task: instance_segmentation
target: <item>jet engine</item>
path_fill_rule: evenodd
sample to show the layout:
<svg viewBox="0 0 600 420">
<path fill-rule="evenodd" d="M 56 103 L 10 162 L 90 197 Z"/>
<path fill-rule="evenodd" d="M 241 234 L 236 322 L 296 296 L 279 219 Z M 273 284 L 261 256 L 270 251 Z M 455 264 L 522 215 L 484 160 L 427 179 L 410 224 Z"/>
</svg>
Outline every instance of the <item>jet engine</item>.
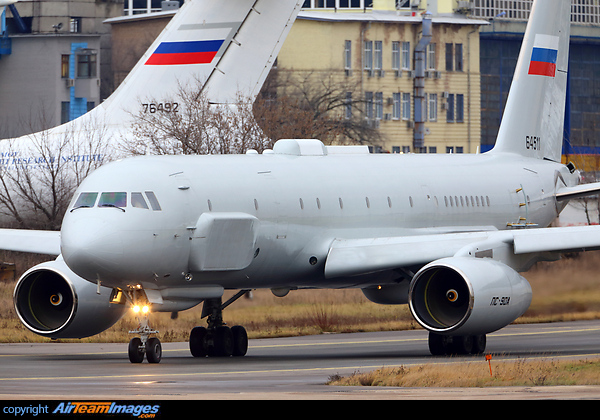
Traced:
<svg viewBox="0 0 600 420">
<path fill-rule="evenodd" d="M 527 280 L 505 264 L 486 258 L 473 258 L 453 257 L 435 261 L 422 268 L 413 278 L 409 291 L 409 304 L 411 312 L 420 325 L 432 332 L 444 335 L 471 335 L 486 334 L 504 327 L 522 315 L 528 308 L 531 302 L 532 290 Z"/>
<path fill-rule="evenodd" d="M 30 330 L 37 334 L 51 338 L 82 338 L 97 334 L 111 327 L 121 318 L 126 309 L 125 305 L 109 304 L 111 289 L 97 286 L 83 279 L 72 272 L 62 260 L 57 260 L 40 264 L 30 269 L 19 279 L 14 292 L 14 302 L 16 311 L 21 321 Z"/>
</svg>

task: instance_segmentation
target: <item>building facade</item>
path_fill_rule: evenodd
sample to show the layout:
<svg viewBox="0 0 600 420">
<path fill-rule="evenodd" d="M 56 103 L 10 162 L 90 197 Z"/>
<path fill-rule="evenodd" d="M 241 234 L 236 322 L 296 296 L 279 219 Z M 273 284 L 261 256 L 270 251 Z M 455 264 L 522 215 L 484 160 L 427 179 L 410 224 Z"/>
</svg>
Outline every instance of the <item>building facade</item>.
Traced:
<svg viewBox="0 0 600 420">
<path fill-rule="evenodd" d="M 305 2 L 305 9 L 298 17 L 278 57 L 278 77 L 288 78 L 287 73 L 312 73 L 324 80 L 333 74 L 340 83 L 347 83 L 347 102 L 360 102 L 362 118 L 382 133 L 382 143 L 372 145 L 375 151 L 397 153 L 475 153 L 480 145 L 480 96 L 479 27 L 488 22 L 466 18 L 457 7 L 452 8 L 452 2 L 403 2 L 401 7 L 394 1 L 371 1 L 367 9 L 365 1 L 322 1 L 313 0 Z M 424 36 L 424 17 L 432 21 L 430 37 Z M 350 118 L 357 108 L 348 106 L 345 118 Z"/>
<path fill-rule="evenodd" d="M 38 2 L 23 0 L 2 11 L 2 44 L 4 48 L 0 48 L 0 138 L 14 137 L 38 131 L 61 124 L 82 115 L 94 107 L 112 91 L 109 26 L 102 23 L 107 17 L 122 15 L 123 11 L 123 0 L 103 2 L 87 0 L 52 1 Z"/>
</svg>

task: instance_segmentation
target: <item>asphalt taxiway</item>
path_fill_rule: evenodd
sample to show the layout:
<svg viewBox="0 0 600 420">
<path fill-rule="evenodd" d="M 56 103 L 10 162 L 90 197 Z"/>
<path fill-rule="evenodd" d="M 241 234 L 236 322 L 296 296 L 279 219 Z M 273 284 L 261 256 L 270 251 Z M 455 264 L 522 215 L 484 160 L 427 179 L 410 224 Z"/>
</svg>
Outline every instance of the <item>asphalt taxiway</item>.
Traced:
<svg viewBox="0 0 600 420">
<path fill-rule="evenodd" d="M 485 363 L 482 356 L 456 357 L 431 357 L 427 347 L 427 331 L 411 331 L 320 335 L 303 337 L 250 340 L 248 354 L 241 358 L 192 358 L 187 343 L 163 343 L 163 358 L 160 364 L 130 364 L 127 354 L 127 344 L 46 343 L 42 344 L 0 344 L 0 399 L 157 399 L 381 399 L 417 399 L 424 398 L 447 399 L 520 399 L 558 398 L 563 399 L 600 399 L 600 386 L 573 387 L 499 388 L 488 389 L 331 387 L 324 384 L 333 375 L 349 375 L 356 371 L 365 372 L 387 366 L 407 366 L 480 360 Z M 567 323 L 512 325 L 488 336 L 487 352 L 493 354 L 494 360 L 527 359 L 575 359 L 600 358 L 600 320 Z"/>
</svg>

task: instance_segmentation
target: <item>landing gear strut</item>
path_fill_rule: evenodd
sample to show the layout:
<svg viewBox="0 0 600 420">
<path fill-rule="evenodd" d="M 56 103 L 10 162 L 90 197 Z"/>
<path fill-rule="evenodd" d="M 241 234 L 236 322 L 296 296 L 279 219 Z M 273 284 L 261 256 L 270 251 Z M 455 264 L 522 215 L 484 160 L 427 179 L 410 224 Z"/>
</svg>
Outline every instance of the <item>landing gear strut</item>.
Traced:
<svg viewBox="0 0 600 420">
<path fill-rule="evenodd" d="M 455 355 L 478 354 L 482 354 L 485 352 L 486 344 L 486 334 L 471 336 L 447 336 L 429 332 L 429 348 L 432 355 Z"/>
<path fill-rule="evenodd" d="M 134 305 L 134 312 L 136 312 L 138 321 L 138 329 L 128 332 L 131 334 L 139 334 L 139 337 L 135 337 L 129 341 L 128 352 L 130 363 L 142 363 L 145 356 L 149 363 L 160 363 L 162 356 L 162 347 L 159 339 L 155 337 L 150 337 L 151 334 L 156 334 L 160 331 L 153 330 L 148 324 L 150 312 L 149 305 Z"/>
<path fill-rule="evenodd" d="M 204 357 L 208 356 L 215 357 L 243 356 L 247 353 L 248 345 L 248 337 L 245 329 L 241 326 L 234 326 L 230 328 L 223 322 L 222 311 L 228 306 L 247 293 L 249 290 L 242 290 L 235 295 L 223 304 L 221 298 L 211 299 L 207 299 L 204 303 L 202 314 L 202 318 L 207 317 L 207 327 L 196 327 L 192 329 L 189 340 L 190 350 L 194 357 Z"/>
</svg>

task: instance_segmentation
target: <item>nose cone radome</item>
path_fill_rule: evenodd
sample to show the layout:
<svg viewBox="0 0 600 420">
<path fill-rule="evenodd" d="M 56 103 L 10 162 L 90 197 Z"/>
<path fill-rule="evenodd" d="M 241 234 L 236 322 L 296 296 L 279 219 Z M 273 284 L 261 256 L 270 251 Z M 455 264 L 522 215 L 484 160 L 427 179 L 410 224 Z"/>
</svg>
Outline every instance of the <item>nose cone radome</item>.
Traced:
<svg viewBox="0 0 600 420">
<path fill-rule="evenodd" d="M 90 217 L 82 218 L 71 217 L 63 226 L 61 233 L 61 245 L 62 255 L 66 263 L 73 272 L 90 281 L 102 280 L 107 281 L 118 277 L 119 269 L 122 265 L 123 249 L 122 234 L 113 228 L 104 220 Z"/>
</svg>

